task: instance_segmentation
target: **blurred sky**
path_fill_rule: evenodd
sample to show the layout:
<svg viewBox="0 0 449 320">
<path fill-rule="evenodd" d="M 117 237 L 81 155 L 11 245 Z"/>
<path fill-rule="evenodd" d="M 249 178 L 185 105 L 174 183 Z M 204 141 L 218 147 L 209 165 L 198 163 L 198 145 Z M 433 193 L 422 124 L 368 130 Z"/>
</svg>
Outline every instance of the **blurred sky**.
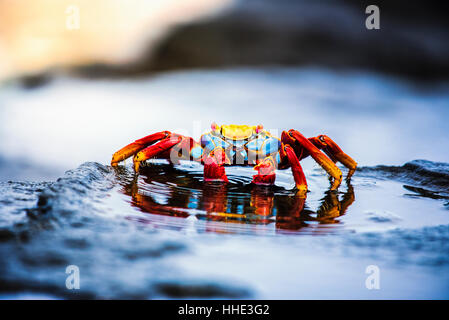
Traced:
<svg viewBox="0 0 449 320">
<path fill-rule="evenodd" d="M 135 58 L 155 40 L 171 25 L 214 13 L 232 0 L 56 0 L 0 0 L 0 79 L 7 77 L 40 72 L 55 66 L 69 66 L 93 63 L 126 63 Z M 76 16 L 79 8 L 79 29 L 73 29 Z"/>
</svg>

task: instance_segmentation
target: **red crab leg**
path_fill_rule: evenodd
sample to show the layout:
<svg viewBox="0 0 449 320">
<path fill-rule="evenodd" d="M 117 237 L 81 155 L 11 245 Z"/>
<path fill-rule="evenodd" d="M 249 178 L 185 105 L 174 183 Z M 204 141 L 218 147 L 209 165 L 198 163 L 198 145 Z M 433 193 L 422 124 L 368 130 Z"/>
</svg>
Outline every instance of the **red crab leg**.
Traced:
<svg viewBox="0 0 449 320">
<path fill-rule="evenodd" d="M 322 135 L 308 139 L 316 146 L 324 151 L 332 160 L 341 162 L 343 165 L 349 169 L 348 178 L 350 178 L 354 172 L 357 166 L 357 162 L 353 160 L 350 156 L 343 152 L 342 150 L 332 139 L 325 135 Z"/>
<path fill-rule="evenodd" d="M 113 154 L 111 162 L 111 166 L 117 166 L 119 162 L 123 161 L 133 155 L 137 152 L 158 141 L 163 139 L 167 137 L 171 134 L 169 131 L 164 131 L 149 135 L 143 138 L 137 140 L 129 144 Z"/>
<path fill-rule="evenodd" d="M 204 210 L 208 213 L 215 213 L 219 212 L 221 213 L 226 212 L 227 200 L 227 190 L 225 185 L 222 185 L 217 188 L 208 188 L 206 187 L 203 191 L 203 205 Z"/>
<path fill-rule="evenodd" d="M 158 143 L 150 146 L 140 151 L 135 155 L 133 160 L 134 164 L 134 168 L 137 173 L 141 162 L 151 158 L 155 157 L 160 154 L 167 150 L 168 150 L 177 144 L 183 139 L 179 136 L 175 136 L 162 140 Z"/>
<path fill-rule="evenodd" d="M 276 228 L 280 229 L 289 230 L 298 230 L 307 225 L 302 221 L 301 215 L 305 206 L 307 195 L 306 193 L 298 193 L 292 197 L 293 203 L 291 209 L 285 212 L 279 212 L 276 216 Z"/>
<path fill-rule="evenodd" d="M 207 155 L 203 161 L 204 163 L 204 177 L 205 181 L 217 181 L 228 182 L 228 180 L 223 165 L 224 163 L 229 164 L 231 163 L 227 157 L 225 151 L 221 148 L 216 148 Z"/>
<path fill-rule="evenodd" d="M 149 212 L 153 214 L 164 215 L 168 215 L 178 217 L 186 218 L 190 215 L 181 209 L 173 206 L 162 205 L 154 201 L 151 197 L 140 194 L 137 192 L 132 194 L 132 205 L 141 209 L 145 212 Z"/>
<path fill-rule="evenodd" d="M 313 144 L 304 136 L 299 132 L 295 130 L 290 130 L 287 132 L 283 131 L 282 136 L 282 142 L 291 146 L 300 154 L 300 159 L 304 158 L 302 148 L 304 148 L 307 153 L 312 156 L 312 157 L 328 174 L 334 178 L 334 180 L 331 186 L 331 190 L 337 189 L 341 182 L 342 178 L 342 173 L 340 169 L 336 166 L 334 162 L 330 159 Z M 300 148 L 298 148 L 298 143 L 299 145 Z"/>
<path fill-rule="evenodd" d="M 255 166 L 254 165 L 254 170 L 258 170 L 258 174 L 253 176 L 253 183 L 259 185 L 270 185 L 274 184 L 276 176 L 275 173 L 275 167 L 273 159 L 270 157 L 266 157 L 265 159 Z"/>
<path fill-rule="evenodd" d="M 251 198 L 250 202 L 251 206 L 255 208 L 254 213 L 261 216 L 267 217 L 271 215 L 273 211 L 274 201 L 274 196 L 265 192 L 261 192 L 261 188 L 254 188 L 251 192 Z"/>
<path fill-rule="evenodd" d="M 304 173 L 297 157 L 294 151 L 290 145 L 284 145 L 283 147 L 286 155 L 290 164 L 296 185 L 297 188 L 299 192 L 299 194 L 305 194 L 307 191 L 308 187 L 307 186 L 307 182 Z"/>
</svg>

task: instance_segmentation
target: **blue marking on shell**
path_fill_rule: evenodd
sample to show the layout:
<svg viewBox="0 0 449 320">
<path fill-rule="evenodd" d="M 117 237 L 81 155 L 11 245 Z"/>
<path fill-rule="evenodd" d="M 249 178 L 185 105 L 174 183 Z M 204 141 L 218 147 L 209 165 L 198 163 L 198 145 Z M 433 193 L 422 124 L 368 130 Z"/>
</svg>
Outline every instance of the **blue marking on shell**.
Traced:
<svg viewBox="0 0 449 320">
<path fill-rule="evenodd" d="M 276 155 L 275 159 L 278 165 L 281 161 L 280 156 L 280 155 L 279 151 Z"/>
<path fill-rule="evenodd" d="M 227 142 L 219 137 L 216 137 L 214 136 L 210 138 L 213 140 L 214 144 L 216 147 L 220 147 L 224 149 L 225 149 L 230 145 Z"/>
<path fill-rule="evenodd" d="M 215 147 L 215 145 L 210 134 L 205 134 L 201 136 L 201 138 L 200 143 L 202 147 L 210 151 L 214 149 Z"/>
<path fill-rule="evenodd" d="M 206 133 L 201 136 L 200 142 L 205 151 L 209 152 L 218 147 L 220 147 L 228 151 L 231 158 L 235 156 L 235 148 L 243 156 L 246 161 L 248 161 L 248 150 L 256 152 L 261 156 L 266 156 L 273 155 L 278 152 L 281 146 L 281 142 L 277 138 L 266 136 L 260 136 L 248 142 L 247 140 L 228 140 L 210 133 Z M 192 156 L 195 157 L 200 154 L 200 150 L 192 150 Z M 280 162 L 280 158 L 279 154 L 276 154 L 276 161 Z"/>
<path fill-rule="evenodd" d="M 249 160 L 248 159 L 248 152 L 247 154 L 246 150 L 242 150 L 240 151 L 241 153 L 244 157 L 245 161 Z"/>
<path fill-rule="evenodd" d="M 198 159 L 203 155 L 203 151 L 202 147 L 198 146 L 191 148 L 191 155 L 194 159 Z"/>
<path fill-rule="evenodd" d="M 217 147 L 220 147 L 224 149 L 228 148 L 231 144 L 225 140 L 220 137 L 212 135 L 211 133 L 206 133 L 208 134 L 203 134 L 201 137 L 200 143 L 202 147 L 211 151 Z"/>
<path fill-rule="evenodd" d="M 262 149 L 266 155 L 275 154 L 273 153 L 278 152 L 281 146 L 281 142 L 277 139 L 271 137 L 267 139 L 263 146 L 263 149 Z"/>
<path fill-rule="evenodd" d="M 253 140 L 249 142 L 248 143 L 246 146 L 249 150 L 257 152 L 257 151 L 261 150 L 262 146 L 266 140 L 266 139 L 259 138 L 254 140 Z"/>
</svg>

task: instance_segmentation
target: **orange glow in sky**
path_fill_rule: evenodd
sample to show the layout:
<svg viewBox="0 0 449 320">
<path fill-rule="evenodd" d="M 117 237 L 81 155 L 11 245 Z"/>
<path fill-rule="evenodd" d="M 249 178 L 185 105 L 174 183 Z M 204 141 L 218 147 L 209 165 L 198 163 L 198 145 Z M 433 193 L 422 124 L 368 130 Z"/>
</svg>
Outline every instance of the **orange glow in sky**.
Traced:
<svg viewBox="0 0 449 320">
<path fill-rule="evenodd" d="M 120 64 L 132 61 L 145 49 L 155 41 L 172 25 L 215 13 L 232 0 L 0 0 L 0 79 L 43 71 L 55 67 L 62 67 L 94 63 L 107 63 Z"/>
</svg>

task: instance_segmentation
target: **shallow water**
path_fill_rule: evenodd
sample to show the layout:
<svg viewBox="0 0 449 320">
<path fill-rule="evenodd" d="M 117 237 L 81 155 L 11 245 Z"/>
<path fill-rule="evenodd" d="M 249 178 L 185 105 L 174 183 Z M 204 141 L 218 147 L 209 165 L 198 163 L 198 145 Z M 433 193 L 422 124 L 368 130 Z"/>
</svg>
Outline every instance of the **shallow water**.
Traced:
<svg viewBox="0 0 449 320">
<path fill-rule="evenodd" d="M 240 167 L 227 169 L 229 184 L 203 182 L 202 165 L 185 162 L 178 166 L 153 161 L 150 165 L 143 168 L 140 175 L 136 177 L 130 168 L 118 168 L 117 178 L 121 187 L 120 192 L 128 196 L 130 204 L 141 212 L 152 213 L 138 220 L 160 227 L 180 229 L 185 227 L 184 222 L 167 217 L 187 218 L 195 221 L 196 231 L 213 231 L 229 233 L 270 234 L 284 233 L 319 234 L 347 232 L 382 231 L 398 227 L 407 228 L 414 228 L 426 226 L 435 226 L 448 223 L 449 216 L 445 210 L 438 210 L 438 205 L 428 201 L 419 202 L 415 199 L 436 199 L 446 205 L 449 198 L 448 191 L 445 187 L 449 181 L 449 176 L 446 172 L 434 171 L 438 167 L 444 170 L 449 169 L 449 165 L 422 161 L 411 162 L 401 167 L 361 167 L 355 178 L 340 187 L 338 191 L 329 191 L 330 185 L 324 170 L 316 168 L 305 173 L 309 178 L 309 193 L 305 196 L 298 195 L 294 189 L 290 170 L 278 171 L 276 185 L 271 187 L 251 185 L 253 170 Z M 436 207 L 423 218 L 422 212 L 429 209 L 430 202 Z M 395 181 L 402 178 L 407 184 Z"/>
<path fill-rule="evenodd" d="M 242 183 L 251 178 L 230 175 L 230 185 L 205 188 L 198 167 L 189 165 L 173 168 L 157 163 L 148 167 L 136 178 L 129 167 L 114 169 L 95 163 L 86 163 L 51 184 L 19 183 L 0 183 L 2 210 L 3 221 L 0 231 L 0 252 L 2 259 L 0 280 L 3 297 L 14 297 L 13 293 L 58 298 L 174 298 L 178 297 L 297 298 L 447 298 L 449 257 L 447 191 L 436 185 L 427 184 L 428 192 L 438 193 L 442 198 L 436 200 L 403 188 L 403 177 L 393 178 L 384 173 L 405 172 L 410 164 L 400 168 L 362 168 L 353 178 L 352 187 L 331 195 L 312 189 L 302 211 L 293 190 L 279 187 L 261 189 Z M 65 288 L 65 267 L 73 264 L 79 266 L 81 274 L 81 289 L 73 292 Z M 373 263 L 381 269 L 381 289 L 372 291 L 365 288 L 365 268 Z M 435 167 L 434 163 L 414 163 L 419 168 L 410 174 L 417 179 L 407 179 L 407 184 L 413 186 L 416 180 L 429 179 L 428 175 L 419 173 L 424 166 Z M 390 195 L 381 203 L 371 194 L 379 189 Z M 328 183 L 324 175 L 316 174 L 316 185 Z M 417 215 L 426 215 L 425 228 Z"/>
<path fill-rule="evenodd" d="M 317 69 L 304 70 L 266 69 L 177 73 L 133 81 L 88 81 L 76 79 L 57 79 L 45 87 L 30 92 L 12 87 L 1 90 L 0 163 L 0 298 L 182 298 L 187 297 L 222 298 L 449 298 L 449 159 L 446 121 L 449 97 L 443 84 L 431 89 L 417 88 L 407 83 L 375 75 L 352 73 L 339 74 Z M 290 169 L 277 172 L 276 186 L 264 187 L 250 185 L 253 169 L 242 167 L 226 168 L 230 183 L 226 185 L 203 182 L 202 165 L 186 162 L 173 166 L 163 161 L 152 161 L 135 177 L 129 162 L 115 169 L 107 166 L 112 152 L 132 140 L 154 131 L 166 129 L 197 136 L 213 119 L 220 123 L 236 122 L 237 110 L 242 123 L 263 123 L 274 132 L 296 127 L 309 136 L 326 132 L 361 164 L 350 183 L 343 183 L 337 192 L 330 192 L 326 173 L 309 158 L 302 162 L 310 190 L 305 199 L 296 195 Z M 80 267 L 81 290 L 67 290 L 65 268 L 72 264 Z M 380 290 L 367 290 L 365 268 L 373 264 L 380 268 Z M 411 160 L 423 157 L 434 161 Z"/>
</svg>

